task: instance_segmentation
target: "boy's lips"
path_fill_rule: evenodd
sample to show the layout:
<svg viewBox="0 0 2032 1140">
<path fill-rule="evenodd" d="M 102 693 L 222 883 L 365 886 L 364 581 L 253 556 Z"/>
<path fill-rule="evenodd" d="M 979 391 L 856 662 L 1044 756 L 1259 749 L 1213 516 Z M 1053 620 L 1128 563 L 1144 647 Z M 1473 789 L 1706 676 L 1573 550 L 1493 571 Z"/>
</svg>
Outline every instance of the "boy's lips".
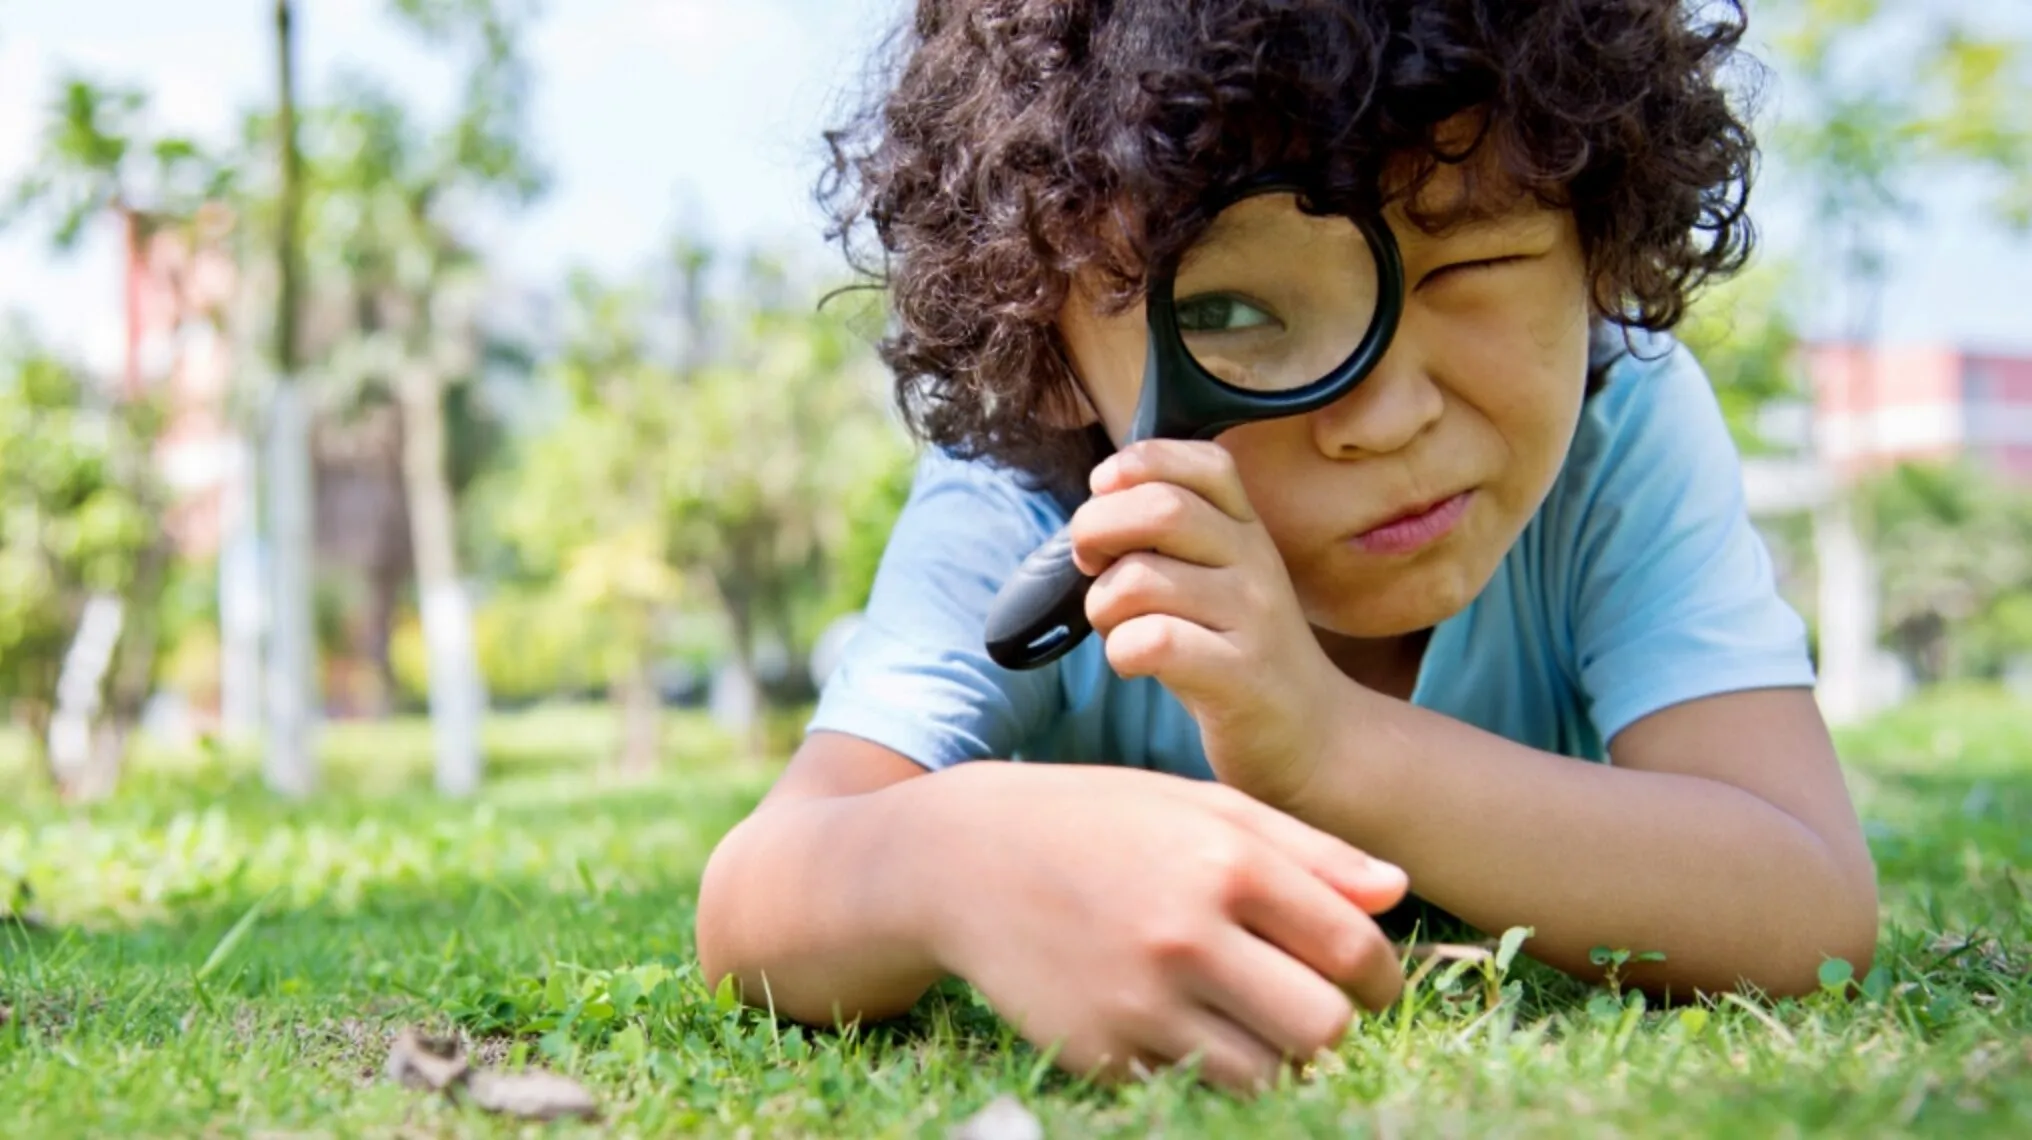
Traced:
<svg viewBox="0 0 2032 1140">
<path fill-rule="evenodd" d="M 1455 526 L 1471 501 L 1475 490 L 1471 488 L 1435 502 L 1418 505 L 1351 537 L 1350 541 L 1365 551 L 1384 554 L 1404 553 L 1415 550 L 1441 538 Z"/>
</svg>

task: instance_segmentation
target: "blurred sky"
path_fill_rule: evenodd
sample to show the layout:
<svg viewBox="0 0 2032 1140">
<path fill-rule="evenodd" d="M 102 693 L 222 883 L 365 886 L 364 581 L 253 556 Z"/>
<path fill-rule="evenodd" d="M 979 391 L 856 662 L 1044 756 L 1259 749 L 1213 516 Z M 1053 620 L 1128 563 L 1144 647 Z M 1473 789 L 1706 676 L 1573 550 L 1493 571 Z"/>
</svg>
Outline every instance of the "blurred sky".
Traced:
<svg viewBox="0 0 2032 1140">
<path fill-rule="evenodd" d="M 551 0 L 528 48 L 538 69 L 537 144 L 556 175 L 552 194 L 494 247 L 512 274 L 531 287 L 547 287 L 574 264 L 617 273 L 640 267 L 656 254 L 682 211 L 730 242 L 771 240 L 817 248 L 820 220 L 810 201 L 822 127 L 834 119 L 873 42 L 908 7 L 908 0 Z M 72 68 L 153 91 L 157 125 L 202 137 L 225 138 L 244 109 L 273 100 L 270 0 L 0 0 L 0 181 L 11 181 L 35 153 L 37 129 L 56 76 Z M 1886 299 L 1884 337 L 1892 341 L 1947 341 L 1980 348 L 2032 352 L 2032 238 L 2008 238 L 1976 221 L 1978 196 L 1968 186 L 1946 186 L 1930 196 L 1925 224 L 1896 243 L 1897 279 Z M 106 364 L 119 343 L 115 253 L 110 233 L 101 233 L 66 260 L 49 257 L 39 234 L 0 235 L 0 309 L 25 308 L 50 337 Z M 453 67 L 419 48 L 383 17 L 386 0 L 299 0 L 304 99 L 312 102 L 347 70 L 375 76 L 430 110 L 448 103 Z M 1759 216 L 1772 248 L 1797 248 L 1804 220 L 1775 170 L 1758 189 Z M 1783 108 L 1782 76 L 1770 102 Z"/>
</svg>

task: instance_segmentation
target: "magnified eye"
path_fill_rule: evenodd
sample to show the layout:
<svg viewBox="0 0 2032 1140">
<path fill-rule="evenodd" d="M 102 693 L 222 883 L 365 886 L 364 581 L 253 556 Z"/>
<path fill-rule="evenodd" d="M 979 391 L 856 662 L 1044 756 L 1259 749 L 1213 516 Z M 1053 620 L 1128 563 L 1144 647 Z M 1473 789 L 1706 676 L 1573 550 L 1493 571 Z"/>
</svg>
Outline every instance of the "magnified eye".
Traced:
<svg viewBox="0 0 2032 1140">
<path fill-rule="evenodd" d="M 1245 329 L 1281 325 L 1276 318 L 1255 305 L 1233 295 L 1214 294 L 1190 298 L 1175 304 L 1179 328 L 1182 333 L 1204 333 L 1238 331 Z"/>
</svg>

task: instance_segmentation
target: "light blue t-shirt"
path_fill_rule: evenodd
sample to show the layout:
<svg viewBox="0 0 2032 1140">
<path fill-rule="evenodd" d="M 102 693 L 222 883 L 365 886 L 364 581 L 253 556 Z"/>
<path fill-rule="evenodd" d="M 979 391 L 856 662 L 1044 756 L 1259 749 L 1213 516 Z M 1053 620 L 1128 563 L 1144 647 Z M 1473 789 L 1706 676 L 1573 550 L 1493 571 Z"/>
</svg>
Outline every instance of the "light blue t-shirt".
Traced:
<svg viewBox="0 0 2032 1140">
<path fill-rule="evenodd" d="M 1606 386 L 1584 405 L 1568 457 L 1546 499 L 1481 593 L 1466 608 L 1434 627 L 1411 701 L 1534 748 L 1599 762 L 1616 733 L 1648 714 L 1688 700 L 1733 691 L 1814 684 L 1803 621 L 1777 592 L 1772 562 L 1746 511 L 1739 458 L 1703 370 L 1687 350 L 1666 337 L 1645 337 L 1610 367 Z M 1068 517 L 1051 495 L 1026 490 L 1014 473 L 985 461 L 960 461 L 935 451 L 924 458 L 882 561 L 863 623 L 845 647 L 809 727 L 870 739 L 932 769 L 981 758 L 1110 763 L 1212 779 L 1192 717 L 1155 679 L 1122 680 L 1109 667 L 1098 635 L 1046 668 L 1016 673 L 993 664 L 983 645 L 984 616 L 1004 577 Z"/>
</svg>

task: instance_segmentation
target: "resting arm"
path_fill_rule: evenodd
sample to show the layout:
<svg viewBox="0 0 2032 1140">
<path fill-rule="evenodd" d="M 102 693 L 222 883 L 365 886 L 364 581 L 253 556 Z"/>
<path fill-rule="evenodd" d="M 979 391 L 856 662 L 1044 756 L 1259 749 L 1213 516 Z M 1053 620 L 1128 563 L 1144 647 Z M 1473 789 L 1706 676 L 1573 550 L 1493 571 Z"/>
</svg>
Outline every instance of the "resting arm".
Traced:
<svg viewBox="0 0 2032 1140">
<path fill-rule="evenodd" d="M 1593 947 L 1666 952 L 1666 962 L 1625 970 L 1625 978 L 1647 988 L 1722 990 L 1745 979 L 1777 995 L 1811 991 L 1823 960 L 1839 956 L 1865 972 L 1873 955 L 1877 929 L 1876 876 L 1831 743 L 1809 690 L 1747 691 L 1685 702 L 1635 722 L 1611 742 L 1612 765 L 1591 764 L 1529 748 L 1350 683 L 1353 691 L 1339 753 L 1320 766 L 1318 778 L 1287 811 L 1409 871 L 1413 891 L 1486 931 L 1535 927 L 1527 952 L 1571 974 L 1599 976 L 1588 957 Z"/>
<path fill-rule="evenodd" d="M 818 732 L 809 737 L 760 806 L 721 840 L 708 861 L 701 884 L 695 931 L 702 969 L 709 986 L 734 974 L 746 1000 L 810 1025 L 892 1017 L 908 1011 L 927 988 L 944 976 L 928 950 L 920 901 L 933 896 L 914 882 L 925 865 L 924 852 L 901 841 L 913 806 L 906 801 L 927 770 L 890 749 L 841 734 Z"/>
</svg>

